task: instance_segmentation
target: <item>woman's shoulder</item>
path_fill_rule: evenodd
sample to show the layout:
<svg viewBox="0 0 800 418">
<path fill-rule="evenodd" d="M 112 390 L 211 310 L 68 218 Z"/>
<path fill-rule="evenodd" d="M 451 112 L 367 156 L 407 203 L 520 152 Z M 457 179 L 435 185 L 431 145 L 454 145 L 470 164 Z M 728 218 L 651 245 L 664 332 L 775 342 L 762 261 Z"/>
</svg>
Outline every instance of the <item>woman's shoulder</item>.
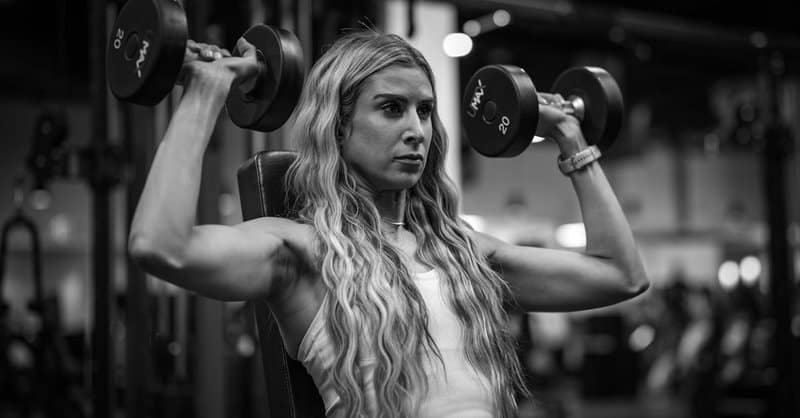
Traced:
<svg viewBox="0 0 800 418">
<path fill-rule="evenodd" d="M 491 235 L 468 228 L 464 230 L 474 243 L 478 252 L 484 257 L 490 258 L 494 255 L 498 248 L 504 245 L 508 245 L 506 243 Z"/>
<path fill-rule="evenodd" d="M 240 227 L 247 229 L 252 233 L 263 233 L 272 235 L 282 240 L 286 246 L 306 257 L 310 257 L 312 253 L 315 236 L 315 231 L 313 225 L 293 219 L 278 217 L 260 217 L 248 221 L 241 224 Z"/>
</svg>

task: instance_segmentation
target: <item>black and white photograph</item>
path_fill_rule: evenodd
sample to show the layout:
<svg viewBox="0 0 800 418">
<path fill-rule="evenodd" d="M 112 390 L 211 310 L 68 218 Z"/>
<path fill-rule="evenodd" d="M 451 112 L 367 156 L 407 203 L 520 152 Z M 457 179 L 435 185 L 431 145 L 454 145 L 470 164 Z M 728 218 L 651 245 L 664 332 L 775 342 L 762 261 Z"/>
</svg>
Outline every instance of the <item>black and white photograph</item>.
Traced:
<svg viewBox="0 0 800 418">
<path fill-rule="evenodd" d="M 0 0 L 0 418 L 800 418 L 800 24 L 790 1 L 651 0 Z"/>
</svg>

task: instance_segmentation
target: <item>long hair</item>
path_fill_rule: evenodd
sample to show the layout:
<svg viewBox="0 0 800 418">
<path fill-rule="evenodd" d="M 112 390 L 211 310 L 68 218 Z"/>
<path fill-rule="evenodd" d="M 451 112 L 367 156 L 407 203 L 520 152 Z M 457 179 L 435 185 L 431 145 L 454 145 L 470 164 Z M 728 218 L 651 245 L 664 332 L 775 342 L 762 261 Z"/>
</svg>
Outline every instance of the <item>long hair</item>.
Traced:
<svg viewBox="0 0 800 418">
<path fill-rule="evenodd" d="M 361 192 L 340 153 L 336 137 L 353 115 L 354 107 L 365 82 L 372 74 L 394 65 L 421 68 L 434 88 L 434 79 L 430 66 L 421 54 L 399 36 L 368 30 L 347 34 L 335 42 L 312 68 L 295 112 L 290 134 L 297 146 L 298 157 L 289 170 L 288 188 L 298 199 L 298 220 L 313 225 L 316 232 L 315 247 L 321 277 L 331 296 L 326 307 L 327 326 L 337 353 L 332 374 L 341 399 L 341 412 L 348 417 L 371 415 L 387 417 L 415 416 L 428 387 L 424 365 L 426 361 L 441 363 L 441 356 L 429 333 L 426 306 L 400 253 L 391 246 L 380 226 L 380 215 L 372 200 Z M 446 299 L 464 327 L 465 354 L 469 362 L 489 380 L 497 415 L 511 417 L 516 409 L 515 391 L 525 392 L 520 366 L 504 306 L 511 299 L 508 287 L 477 249 L 464 222 L 458 216 L 458 199 L 455 187 L 443 169 L 448 139 L 435 109 L 432 115 L 432 139 L 426 165 L 420 180 L 408 192 L 405 220 L 419 244 L 416 256 L 427 265 L 434 266 L 442 273 Z M 358 366 L 367 358 L 374 360 L 374 388 L 368 388 Z M 365 393 L 374 389 L 377 407 L 369 404 Z"/>
</svg>

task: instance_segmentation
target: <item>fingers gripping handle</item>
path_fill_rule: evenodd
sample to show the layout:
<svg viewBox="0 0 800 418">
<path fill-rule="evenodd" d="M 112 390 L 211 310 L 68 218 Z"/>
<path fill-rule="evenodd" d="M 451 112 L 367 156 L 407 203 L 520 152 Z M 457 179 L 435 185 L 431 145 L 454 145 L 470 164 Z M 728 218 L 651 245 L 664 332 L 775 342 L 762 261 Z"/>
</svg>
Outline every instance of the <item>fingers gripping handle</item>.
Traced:
<svg viewBox="0 0 800 418">
<path fill-rule="evenodd" d="M 248 98 L 252 100 L 256 99 L 254 92 L 259 89 L 262 82 L 269 77 L 269 68 L 265 57 L 263 51 L 256 49 L 255 54 L 257 62 L 257 69 L 255 73 L 243 79 L 238 85 L 238 87 L 243 94 Z"/>
<path fill-rule="evenodd" d="M 576 117 L 578 120 L 583 121 L 585 114 L 585 102 L 582 97 L 575 95 L 570 95 L 564 100 L 560 94 L 540 93 L 536 96 L 540 104 L 553 106 L 557 107 L 565 113 Z"/>
<path fill-rule="evenodd" d="M 585 114 L 585 102 L 581 97 L 577 96 L 571 96 L 566 100 L 566 105 L 563 109 L 566 113 L 571 115 L 577 118 L 578 120 L 583 121 Z"/>
</svg>

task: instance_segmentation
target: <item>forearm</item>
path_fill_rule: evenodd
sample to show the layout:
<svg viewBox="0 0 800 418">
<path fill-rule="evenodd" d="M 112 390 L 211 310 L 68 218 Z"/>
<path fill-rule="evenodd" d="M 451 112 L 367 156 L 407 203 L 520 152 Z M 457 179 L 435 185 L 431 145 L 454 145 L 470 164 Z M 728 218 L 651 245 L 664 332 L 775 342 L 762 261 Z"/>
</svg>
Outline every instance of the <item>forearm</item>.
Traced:
<svg viewBox="0 0 800 418">
<path fill-rule="evenodd" d="M 132 222 L 129 242 L 132 252 L 159 252 L 170 258 L 178 255 L 190 236 L 194 225 L 202 171 L 203 157 L 220 111 L 224 103 L 224 96 L 219 93 L 219 87 L 209 83 L 196 83 L 187 87 L 181 101 L 172 118 L 154 158 Z"/>
<path fill-rule="evenodd" d="M 644 268 L 630 227 L 619 203 L 598 162 L 588 164 L 583 168 L 570 174 L 579 202 L 586 233 L 586 254 L 607 259 L 614 263 L 623 273 L 626 284 L 634 287 L 645 286 L 647 282 Z"/>
</svg>

